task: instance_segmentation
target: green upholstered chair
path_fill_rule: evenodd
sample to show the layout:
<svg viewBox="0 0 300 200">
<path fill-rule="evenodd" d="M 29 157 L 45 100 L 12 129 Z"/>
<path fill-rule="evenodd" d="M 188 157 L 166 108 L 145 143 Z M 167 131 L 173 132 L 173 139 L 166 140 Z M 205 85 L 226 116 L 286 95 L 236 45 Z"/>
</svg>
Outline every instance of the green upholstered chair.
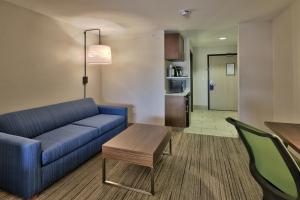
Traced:
<svg viewBox="0 0 300 200">
<path fill-rule="evenodd" d="M 226 121 L 234 125 L 248 152 L 250 159 L 250 170 L 252 175 L 262 188 L 263 192 L 263 199 L 268 200 L 300 200 L 299 193 L 300 195 L 300 173 L 299 168 L 294 159 L 293 159 L 283 143 L 277 136 L 262 131 L 232 118 L 227 118 Z"/>
</svg>

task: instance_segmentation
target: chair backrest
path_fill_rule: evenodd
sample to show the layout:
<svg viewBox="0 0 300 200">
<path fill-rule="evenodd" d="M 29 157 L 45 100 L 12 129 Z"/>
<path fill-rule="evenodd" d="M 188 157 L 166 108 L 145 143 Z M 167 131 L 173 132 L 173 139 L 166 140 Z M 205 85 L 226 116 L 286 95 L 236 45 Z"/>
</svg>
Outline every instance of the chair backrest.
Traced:
<svg viewBox="0 0 300 200">
<path fill-rule="evenodd" d="M 250 157 L 250 169 L 252 174 L 256 180 L 263 188 L 267 188 L 278 194 L 282 197 L 286 197 L 285 199 L 299 199 L 300 181 L 300 174 L 299 169 L 296 163 L 290 155 L 285 146 L 277 136 L 264 132 L 256 128 L 250 126 L 237 120 L 231 118 L 227 118 L 226 121 L 227 121 L 235 126 L 242 140 L 245 145 Z"/>
<path fill-rule="evenodd" d="M 77 100 L 41 107 L 15 112 L 0 115 L 0 131 L 5 133 L 19 136 L 28 138 L 32 138 L 52 130 L 73 122 L 95 115 L 99 114 L 98 108 L 93 99 L 89 98 L 85 99 Z"/>
</svg>

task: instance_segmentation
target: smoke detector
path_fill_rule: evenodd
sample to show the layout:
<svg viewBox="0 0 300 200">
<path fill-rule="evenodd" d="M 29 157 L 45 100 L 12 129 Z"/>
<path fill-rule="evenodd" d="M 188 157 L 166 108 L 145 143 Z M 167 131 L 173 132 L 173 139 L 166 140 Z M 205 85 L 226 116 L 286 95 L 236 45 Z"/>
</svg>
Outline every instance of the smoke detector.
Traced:
<svg viewBox="0 0 300 200">
<path fill-rule="evenodd" d="M 181 9 L 180 11 L 179 9 L 179 14 L 184 17 L 190 17 L 190 16 L 192 12 L 192 10 L 190 9 Z"/>
</svg>

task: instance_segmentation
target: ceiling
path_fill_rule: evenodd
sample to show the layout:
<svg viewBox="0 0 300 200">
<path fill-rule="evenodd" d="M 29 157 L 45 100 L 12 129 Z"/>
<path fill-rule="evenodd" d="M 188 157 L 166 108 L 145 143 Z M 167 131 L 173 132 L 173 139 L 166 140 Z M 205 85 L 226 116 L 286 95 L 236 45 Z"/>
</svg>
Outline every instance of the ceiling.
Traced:
<svg viewBox="0 0 300 200">
<path fill-rule="evenodd" d="M 130 31 L 143 31 L 151 29 L 159 29 L 183 31 L 188 32 L 195 44 L 207 43 L 217 37 L 222 36 L 227 34 L 229 38 L 236 37 L 235 28 L 238 23 L 251 20 L 270 19 L 294 0 L 109 0 L 111 1 L 103 0 L 5 0 L 7 1 L 49 16 L 58 19 L 68 22 L 83 29 L 101 27 L 102 33 L 106 35 L 119 34 Z M 186 8 L 192 9 L 192 15 L 188 18 L 179 15 L 179 10 Z M 229 39 L 223 43 L 232 41 Z"/>
<path fill-rule="evenodd" d="M 182 34 L 190 38 L 190 43 L 191 43 L 193 47 L 213 47 L 226 46 L 230 46 L 237 45 L 238 33 L 238 27 L 236 26 L 231 26 L 233 27 L 217 29 L 203 30 L 191 30 L 183 31 Z M 221 36 L 226 38 L 226 40 L 220 40 Z"/>
</svg>

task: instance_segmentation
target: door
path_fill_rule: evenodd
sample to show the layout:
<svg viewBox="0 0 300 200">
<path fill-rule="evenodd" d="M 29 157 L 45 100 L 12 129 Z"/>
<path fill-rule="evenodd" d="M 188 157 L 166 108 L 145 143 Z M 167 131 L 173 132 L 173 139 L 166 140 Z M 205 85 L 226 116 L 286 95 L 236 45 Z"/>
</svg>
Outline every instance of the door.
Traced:
<svg viewBox="0 0 300 200">
<path fill-rule="evenodd" d="M 238 99 L 238 76 L 237 55 L 235 54 L 223 54 L 219 55 L 208 55 L 208 63 L 209 79 L 208 83 L 209 97 L 209 109 L 218 110 L 226 110 L 237 111 Z"/>
</svg>

